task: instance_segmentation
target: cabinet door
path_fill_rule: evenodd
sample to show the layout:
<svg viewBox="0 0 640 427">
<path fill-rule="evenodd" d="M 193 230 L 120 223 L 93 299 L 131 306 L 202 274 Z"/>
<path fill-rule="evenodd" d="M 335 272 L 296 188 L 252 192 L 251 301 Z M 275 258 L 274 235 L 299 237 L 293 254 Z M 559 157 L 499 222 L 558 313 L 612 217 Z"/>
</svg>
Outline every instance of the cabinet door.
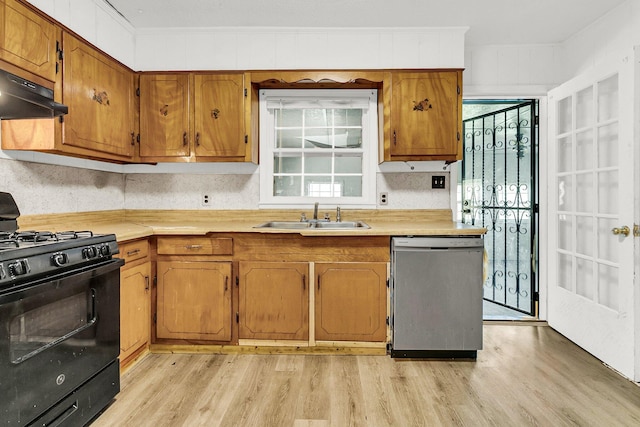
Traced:
<svg viewBox="0 0 640 427">
<path fill-rule="evenodd" d="M 125 362 L 127 358 L 135 353 L 140 349 L 148 345 L 150 338 L 150 290 L 149 286 L 150 274 L 150 263 L 147 262 L 134 267 L 123 269 L 121 276 L 121 287 L 120 320 L 121 327 L 120 344 L 120 358 L 121 362 Z"/>
<path fill-rule="evenodd" d="M 195 124 L 195 156 L 237 158 L 236 160 L 244 160 L 246 151 L 244 121 L 244 82 L 242 74 L 217 75 L 198 74 L 194 75 Z"/>
<path fill-rule="evenodd" d="M 188 75 L 184 74 L 177 75 L 167 74 L 160 74 L 156 75 L 142 74 L 140 78 L 140 157 L 163 156 L 190 156 L 189 142 Z"/>
<path fill-rule="evenodd" d="M 64 144 L 124 156 L 132 156 L 135 131 L 134 121 L 136 117 L 133 105 L 134 73 L 69 34 L 63 33 L 64 52 L 63 71 L 63 103 L 69 107 L 69 114 L 64 117 Z"/>
<path fill-rule="evenodd" d="M 4 0 L 2 4 L 0 20 L 0 58 L 12 64 L 53 82 L 56 76 L 56 46 L 58 31 L 53 24 L 14 0 Z"/>
<path fill-rule="evenodd" d="M 315 290 L 315 338 L 319 340 L 340 341 L 360 341 L 381 342 L 386 340 L 387 334 L 386 320 L 387 314 L 387 267 L 386 263 L 315 263 L 315 271 L 317 279 Z"/>
<path fill-rule="evenodd" d="M 308 314 L 309 309 L 308 276 L 308 263 L 284 262 L 241 262 L 239 268 L 240 281 L 239 292 L 239 339 L 308 340 L 309 333 Z"/>
<path fill-rule="evenodd" d="M 390 150 L 391 156 L 446 156 L 454 161 L 459 154 L 461 117 L 460 106 L 461 98 L 459 76 L 459 71 L 421 72 L 420 73 L 400 72 L 393 73 L 392 77 L 391 122 L 391 143 Z"/>
<path fill-rule="evenodd" d="M 231 262 L 220 262 L 202 261 L 198 262 L 178 261 L 158 261 L 157 266 L 157 337 L 162 338 L 231 341 L 231 291 L 230 286 Z"/>
</svg>

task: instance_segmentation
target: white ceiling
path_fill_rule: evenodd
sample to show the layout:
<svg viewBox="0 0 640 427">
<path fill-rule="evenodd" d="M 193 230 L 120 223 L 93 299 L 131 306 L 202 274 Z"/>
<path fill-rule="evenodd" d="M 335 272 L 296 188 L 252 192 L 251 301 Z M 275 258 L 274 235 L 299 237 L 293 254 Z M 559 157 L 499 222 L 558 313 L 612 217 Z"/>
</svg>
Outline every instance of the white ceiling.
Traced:
<svg viewBox="0 0 640 427">
<path fill-rule="evenodd" d="M 109 3 L 136 28 L 181 27 L 416 27 L 469 27 L 465 40 L 470 45 L 560 43 L 610 11 L 626 0 L 352 0 L 104 0 Z"/>
</svg>

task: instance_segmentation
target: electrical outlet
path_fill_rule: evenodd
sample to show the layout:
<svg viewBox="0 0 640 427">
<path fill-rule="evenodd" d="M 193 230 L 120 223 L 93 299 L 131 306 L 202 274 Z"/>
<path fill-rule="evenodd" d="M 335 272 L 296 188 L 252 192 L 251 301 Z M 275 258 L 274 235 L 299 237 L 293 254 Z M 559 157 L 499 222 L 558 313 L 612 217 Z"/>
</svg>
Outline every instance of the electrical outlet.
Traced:
<svg viewBox="0 0 640 427">
<path fill-rule="evenodd" d="M 386 192 L 381 192 L 379 195 L 379 204 L 382 205 L 387 205 L 388 203 L 388 193 Z"/>
<path fill-rule="evenodd" d="M 432 189 L 444 189 L 445 187 L 445 176 L 435 175 L 433 176 L 432 177 Z"/>
<path fill-rule="evenodd" d="M 207 207 L 211 206 L 211 197 L 207 194 L 205 194 L 201 196 L 201 205 L 205 207 Z"/>
</svg>

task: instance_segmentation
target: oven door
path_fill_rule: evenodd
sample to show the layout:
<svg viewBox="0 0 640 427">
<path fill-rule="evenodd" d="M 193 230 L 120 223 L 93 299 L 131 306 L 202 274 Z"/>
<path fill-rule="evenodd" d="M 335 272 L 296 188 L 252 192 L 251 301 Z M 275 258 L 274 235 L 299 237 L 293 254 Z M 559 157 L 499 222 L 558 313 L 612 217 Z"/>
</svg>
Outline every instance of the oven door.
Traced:
<svg viewBox="0 0 640 427">
<path fill-rule="evenodd" d="M 119 259 L 113 259 L 99 264 L 82 268 L 37 281 L 14 290 L 0 294 L 0 364 L 2 371 L 0 378 L 0 388 L 4 397 L 0 401 L 0 418 L 12 425 L 26 425 L 99 372 L 119 356 L 119 316 L 120 282 L 119 269 L 123 262 Z"/>
</svg>

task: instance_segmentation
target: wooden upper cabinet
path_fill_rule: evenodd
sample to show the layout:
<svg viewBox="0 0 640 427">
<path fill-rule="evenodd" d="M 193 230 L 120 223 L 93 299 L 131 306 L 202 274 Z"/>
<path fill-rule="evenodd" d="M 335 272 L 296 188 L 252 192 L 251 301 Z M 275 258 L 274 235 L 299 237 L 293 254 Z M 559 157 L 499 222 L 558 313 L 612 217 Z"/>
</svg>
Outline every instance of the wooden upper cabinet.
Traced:
<svg viewBox="0 0 640 427">
<path fill-rule="evenodd" d="M 64 55 L 63 68 L 63 103 L 69 107 L 69 114 L 64 117 L 64 144 L 91 150 L 129 157 L 133 156 L 136 131 L 135 121 L 136 117 L 134 103 L 135 73 L 66 32 L 63 36 Z"/>
<path fill-rule="evenodd" d="M 194 78 L 195 122 L 195 156 L 234 158 L 244 160 L 246 149 L 245 145 L 244 104 L 244 79 L 242 74 L 196 74 Z"/>
<path fill-rule="evenodd" d="M 57 45 L 59 38 L 60 30 L 51 22 L 45 19 L 15 0 L 3 0 L 0 4 L 0 59 L 23 69 L 52 82 L 55 81 L 56 75 Z"/>
<path fill-rule="evenodd" d="M 189 76 L 185 74 L 141 74 L 140 79 L 140 157 L 190 156 L 189 133 Z"/>
<path fill-rule="evenodd" d="M 462 158 L 461 124 L 462 82 L 462 70 L 431 70 L 418 72 L 400 71 L 390 72 L 390 77 L 385 83 L 385 121 L 389 120 L 387 128 L 385 125 L 384 160 L 443 160 L 454 161 Z"/>
<path fill-rule="evenodd" d="M 257 157 L 249 147 L 247 134 L 245 130 L 245 118 L 247 111 L 243 73 L 227 73 L 153 74 L 143 73 L 140 77 L 140 157 L 145 161 L 185 162 L 202 161 L 251 161 Z"/>
</svg>

